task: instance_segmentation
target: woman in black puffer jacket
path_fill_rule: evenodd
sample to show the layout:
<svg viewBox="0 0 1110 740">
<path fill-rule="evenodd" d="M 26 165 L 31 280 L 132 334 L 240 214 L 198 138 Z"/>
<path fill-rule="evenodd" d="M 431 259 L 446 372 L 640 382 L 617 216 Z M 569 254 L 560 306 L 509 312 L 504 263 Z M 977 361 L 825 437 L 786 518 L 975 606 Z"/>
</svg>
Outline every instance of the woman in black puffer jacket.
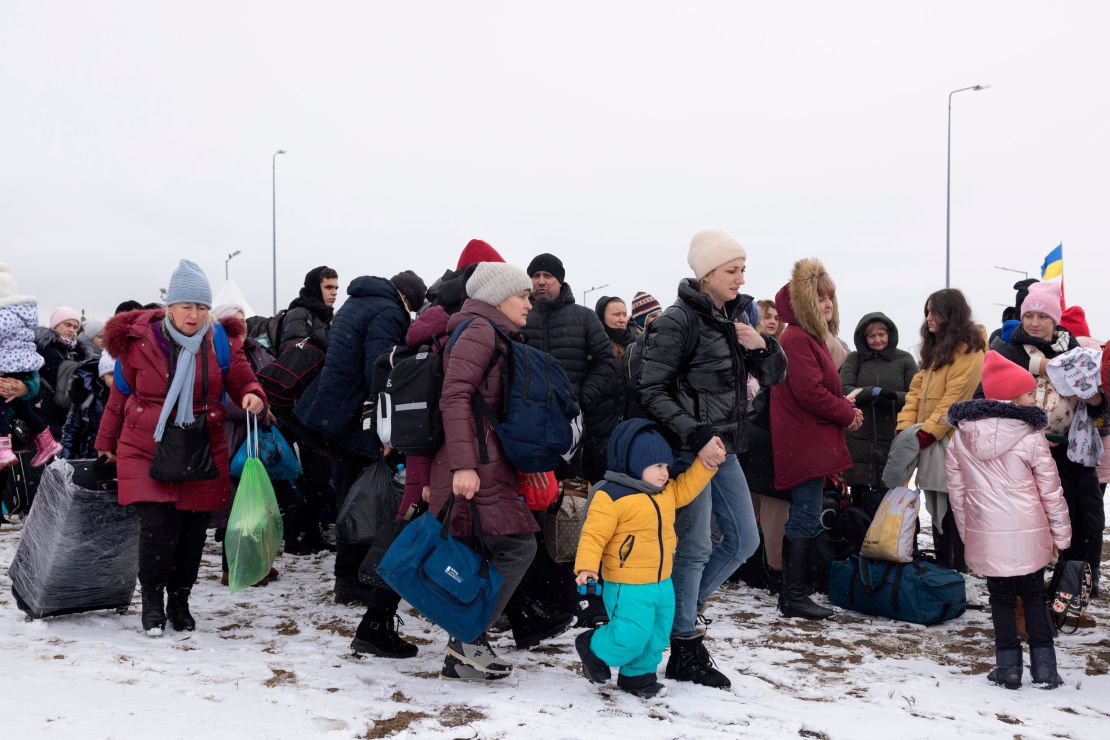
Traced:
<svg viewBox="0 0 1110 740">
<path fill-rule="evenodd" d="M 676 607 L 667 677 L 722 688 L 730 686 L 729 680 L 714 667 L 696 627 L 696 617 L 710 595 L 758 548 L 759 537 L 749 488 L 736 456 L 746 447 L 747 379 L 752 374 L 763 387 L 780 383 L 786 376 L 786 359 L 777 341 L 754 330 L 758 318 L 749 296 L 738 295 L 744 280 L 746 254 L 738 241 L 721 231 L 703 231 L 694 236 L 687 259 L 697 278 L 681 281 L 677 302 L 655 320 L 647 336 L 638 388 L 639 399 L 674 448 L 677 474 L 699 457 L 712 459 L 719 450 L 726 455 L 707 491 L 677 513 L 675 525 L 678 540 L 673 573 Z M 711 538 L 711 520 L 715 520 L 723 538 L 715 545 Z"/>
</svg>

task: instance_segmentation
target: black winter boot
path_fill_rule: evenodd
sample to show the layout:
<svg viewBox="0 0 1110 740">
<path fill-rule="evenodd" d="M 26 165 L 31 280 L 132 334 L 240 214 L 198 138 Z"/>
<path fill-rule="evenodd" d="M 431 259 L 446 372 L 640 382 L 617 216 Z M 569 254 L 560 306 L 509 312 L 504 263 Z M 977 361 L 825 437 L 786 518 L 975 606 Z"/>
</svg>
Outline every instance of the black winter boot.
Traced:
<svg viewBox="0 0 1110 740">
<path fill-rule="evenodd" d="M 145 587 L 141 589 L 142 604 L 141 621 L 143 630 L 148 636 L 159 637 L 163 635 L 166 621 L 165 602 L 165 586 Z"/>
<path fill-rule="evenodd" d="M 645 699 L 660 697 L 666 694 L 666 687 L 657 681 L 657 675 L 654 673 L 630 677 L 621 674 L 618 675 L 617 684 L 620 689 L 626 692 Z"/>
<path fill-rule="evenodd" d="M 798 617 L 815 620 L 831 618 L 834 612 L 817 604 L 809 597 L 808 580 L 808 565 L 815 542 L 815 538 L 790 539 L 784 557 L 783 581 L 778 603 L 781 613 L 786 617 Z"/>
<path fill-rule="evenodd" d="M 1050 645 L 1030 646 L 1030 664 L 1031 682 L 1035 687 L 1045 689 L 1054 689 L 1065 683 L 1057 671 L 1056 656 L 1054 646 Z"/>
<path fill-rule="evenodd" d="M 357 653 L 368 653 L 379 657 L 399 659 L 414 657 L 418 652 L 418 647 L 402 638 L 397 630 L 397 626 L 404 623 L 396 614 L 396 610 L 378 610 L 368 609 L 357 628 L 350 648 Z"/>
<path fill-rule="evenodd" d="M 1022 681 L 1023 661 L 1022 650 L 1020 646 L 1016 648 L 1002 648 L 996 649 L 996 665 L 988 674 L 988 681 L 1012 690 L 1020 688 Z M 1053 654 L 1053 670 L 1055 667 L 1054 652 Z"/>
<path fill-rule="evenodd" d="M 592 651 L 590 641 L 597 630 L 591 629 L 579 634 L 575 639 L 575 647 L 581 661 L 584 675 L 592 683 L 603 684 L 611 680 L 612 676 L 611 668 Z"/>
<path fill-rule="evenodd" d="M 705 635 L 697 635 L 690 638 L 671 637 L 671 652 L 666 668 L 665 675 L 668 679 L 691 682 L 709 687 L 727 689 L 731 689 L 731 681 L 717 669 L 713 660 L 703 643 Z"/>
<path fill-rule="evenodd" d="M 335 602 L 341 604 L 361 604 L 369 606 L 373 603 L 375 588 L 364 584 L 356 576 L 336 576 L 334 591 L 335 597 Z"/>
<path fill-rule="evenodd" d="M 505 612 L 509 620 L 517 648 L 522 650 L 532 648 L 538 645 L 544 640 L 557 636 L 565 631 L 573 620 L 573 616 L 567 613 L 550 611 L 538 602 L 528 598 L 520 598 L 512 602 Z"/>
<path fill-rule="evenodd" d="M 192 588 L 185 587 L 169 588 L 166 611 L 174 630 L 179 632 L 194 631 L 196 627 L 196 622 L 189 610 L 188 600 Z"/>
</svg>

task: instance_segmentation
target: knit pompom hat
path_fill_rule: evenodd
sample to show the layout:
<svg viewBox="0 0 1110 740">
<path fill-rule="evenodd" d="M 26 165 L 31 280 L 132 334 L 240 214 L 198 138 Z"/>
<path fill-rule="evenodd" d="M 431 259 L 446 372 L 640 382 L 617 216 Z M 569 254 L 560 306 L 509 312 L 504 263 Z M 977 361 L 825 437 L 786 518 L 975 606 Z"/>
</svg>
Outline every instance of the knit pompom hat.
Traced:
<svg viewBox="0 0 1110 740">
<path fill-rule="evenodd" d="M 482 262 L 497 262 L 502 263 L 506 260 L 491 245 L 484 241 L 479 239 L 472 239 L 464 248 L 460 255 L 457 265 L 457 269 L 461 269 L 468 266 Z"/>
<path fill-rule="evenodd" d="M 654 313 L 663 311 L 661 305 L 652 295 L 645 292 L 637 292 L 634 296 L 632 304 L 630 318 L 642 329 L 646 329 L 646 319 Z"/>
<path fill-rule="evenodd" d="M 1036 388 L 1036 381 L 1029 371 L 1008 360 L 996 351 L 991 350 L 986 353 L 982 371 L 982 385 L 985 398 L 992 400 L 1000 400 L 1011 401 Z"/>
<path fill-rule="evenodd" d="M 515 266 L 505 263 L 483 262 L 478 264 L 466 284 L 466 292 L 469 297 L 496 306 L 512 295 L 532 288 L 532 283 L 527 273 Z"/>
<path fill-rule="evenodd" d="M 74 320 L 80 322 L 81 318 L 80 314 L 76 309 L 66 306 L 62 306 L 55 309 L 51 314 L 49 320 L 49 328 L 54 329 L 60 324 L 68 320 Z"/>
<path fill-rule="evenodd" d="M 629 474 L 635 477 L 640 477 L 645 469 L 655 464 L 664 463 L 670 467 L 674 465 L 673 453 L 670 446 L 658 431 L 648 428 L 639 432 L 634 436 L 629 449 L 628 458 Z"/>
<path fill-rule="evenodd" d="M 725 232 L 720 230 L 711 229 L 698 232 L 692 239 L 688 254 L 688 263 L 699 281 L 715 269 L 738 258 L 746 258 L 746 252 L 738 241 Z"/>
<path fill-rule="evenodd" d="M 1050 316 L 1056 324 L 1060 323 L 1062 311 L 1061 304 L 1061 290 L 1059 284 L 1050 282 L 1038 282 L 1029 286 L 1028 294 L 1021 305 L 1021 319 L 1029 312 L 1038 312 Z"/>
<path fill-rule="evenodd" d="M 212 293 L 209 281 L 200 266 L 189 260 L 182 259 L 173 273 L 165 297 L 165 305 L 169 306 L 180 303 L 194 303 L 208 307 L 212 307 Z"/>
</svg>

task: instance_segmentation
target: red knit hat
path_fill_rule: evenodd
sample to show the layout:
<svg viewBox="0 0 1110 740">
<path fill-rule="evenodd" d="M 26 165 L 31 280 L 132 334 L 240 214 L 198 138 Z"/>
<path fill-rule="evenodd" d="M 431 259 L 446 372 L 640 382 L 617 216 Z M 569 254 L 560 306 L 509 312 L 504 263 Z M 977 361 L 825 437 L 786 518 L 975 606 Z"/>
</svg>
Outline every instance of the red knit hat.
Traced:
<svg viewBox="0 0 1110 740">
<path fill-rule="evenodd" d="M 982 374 L 982 385 L 985 398 L 993 400 L 1013 400 L 1026 393 L 1036 389 L 1036 381 L 1029 371 L 1010 361 L 997 352 L 992 350 L 986 353 Z"/>
<path fill-rule="evenodd" d="M 461 254 L 457 265 L 457 269 L 461 269 L 467 266 L 483 262 L 492 262 L 505 263 L 504 259 L 491 245 L 484 241 L 479 239 L 472 239 L 466 246 Z"/>
<path fill-rule="evenodd" d="M 1085 312 L 1083 308 L 1078 306 L 1071 306 L 1063 309 L 1059 325 L 1075 337 L 1091 337 L 1090 330 L 1085 316 Z"/>
</svg>

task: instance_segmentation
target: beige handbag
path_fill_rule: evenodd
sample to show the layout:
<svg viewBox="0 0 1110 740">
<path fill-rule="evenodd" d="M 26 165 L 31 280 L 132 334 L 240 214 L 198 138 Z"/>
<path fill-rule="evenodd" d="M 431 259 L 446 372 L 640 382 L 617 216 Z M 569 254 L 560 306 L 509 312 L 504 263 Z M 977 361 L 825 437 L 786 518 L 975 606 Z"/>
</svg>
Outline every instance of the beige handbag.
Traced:
<svg viewBox="0 0 1110 740">
<path fill-rule="evenodd" d="M 554 511 L 549 510 L 546 515 L 543 528 L 544 543 L 547 551 L 552 560 L 557 563 L 572 563 L 575 559 L 586 512 L 589 484 L 585 480 L 575 478 L 560 482 L 561 495 L 558 505 Z"/>
</svg>

